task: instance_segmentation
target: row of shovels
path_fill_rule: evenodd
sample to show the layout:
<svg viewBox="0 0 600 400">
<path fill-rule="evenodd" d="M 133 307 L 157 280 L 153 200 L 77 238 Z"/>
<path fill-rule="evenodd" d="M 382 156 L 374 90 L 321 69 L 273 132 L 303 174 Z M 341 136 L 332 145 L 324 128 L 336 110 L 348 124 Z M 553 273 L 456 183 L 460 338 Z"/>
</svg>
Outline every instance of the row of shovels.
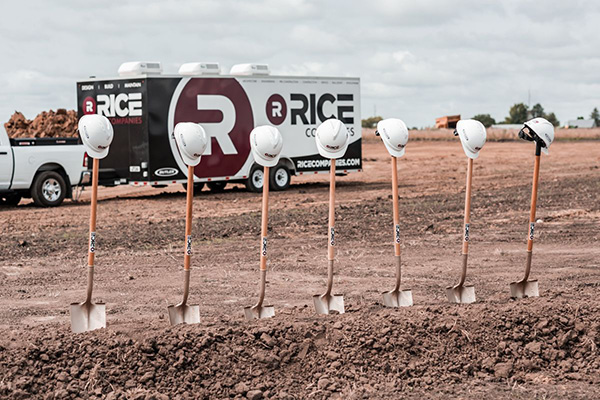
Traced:
<svg viewBox="0 0 600 400">
<path fill-rule="evenodd" d="M 86 300 L 82 303 L 71 304 L 71 324 L 73 332 L 77 333 L 106 327 L 105 303 L 92 303 L 98 176 L 99 161 L 96 157 L 93 162 L 90 230 L 88 260 L 88 279 Z M 274 156 L 272 160 L 263 163 L 259 152 L 254 152 L 256 162 L 264 167 L 263 180 L 260 255 L 260 273 L 259 298 L 255 305 L 244 308 L 244 316 L 249 320 L 274 317 L 275 313 L 273 305 L 263 305 L 266 287 L 269 178 L 269 167 L 278 161 L 281 144 L 275 146 L 271 153 L 263 151 L 262 155 Z M 329 178 L 330 179 L 328 237 L 328 259 L 327 282 L 325 293 L 312 296 L 317 314 L 344 313 L 344 295 L 332 293 L 334 272 L 335 246 L 335 192 L 336 158 L 319 148 L 321 155 L 331 158 Z M 187 305 L 189 293 L 191 254 L 192 209 L 194 180 L 194 166 L 188 165 L 184 259 L 184 282 L 183 299 L 179 304 L 168 307 L 169 320 L 172 325 L 184 323 L 191 324 L 200 323 L 200 314 L 199 305 Z M 397 156 L 390 150 L 392 171 L 393 233 L 396 273 L 394 289 L 383 293 L 383 304 L 388 307 L 401 307 L 413 305 L 412 293 L 410 289 L 401 289 L 401 235 L 398 200 L 398 177 Z M 462 270 L 458 284 L 447 289 L 447 300 L 452 303 L 472 303 L 476 301 L 474 287 L 466 283 L 469 236 L 471 187 L 473 168 L 473 157 L 468 157 L 464 221 L 464 232 L 462 250 Z M 534 297 L 539 295 L 537 280 L 528 280 L 530 273 L 541 148 L 538 142 L 536 148 L 525 276 L 522 280 L 510 284 L 512 298 Z M 274 143 L 282 137 L 275 138 L 274 127 L 268 127 L 272 136 L 267 138 Z M 337 129 L 348 137 L 342 124 L 338 123 L 331 129 Z M 252 142 L 256 135 L 251 135 L 251 145 L 258 145 Z M 399 129 L 407 129 L 402 122 Z M 402 149 L 406 142 L 397 146 Z M 256 131 L 266 127 L 257 127 Z M 317 129 L 317 142 L 319 137 Z M 390 137 L 386 134 L 388 142 Z"/>
</svg>

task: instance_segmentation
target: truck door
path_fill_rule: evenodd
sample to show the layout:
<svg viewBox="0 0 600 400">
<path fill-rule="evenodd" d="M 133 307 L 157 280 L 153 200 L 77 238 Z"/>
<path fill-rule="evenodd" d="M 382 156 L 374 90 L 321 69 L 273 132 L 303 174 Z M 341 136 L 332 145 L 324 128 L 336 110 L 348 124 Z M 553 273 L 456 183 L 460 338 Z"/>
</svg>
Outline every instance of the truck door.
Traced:
<svg viewBox="0 0 600 400">
<path fill-rule="evenodd" d="M 4 127 L 0 124 L 0 190 L 4 190 L 9 189 L 11 182 L 13 171 L 13 156 L 12 151 L 8 137 L 7 133 L 5 131 Z"/>
</svg>

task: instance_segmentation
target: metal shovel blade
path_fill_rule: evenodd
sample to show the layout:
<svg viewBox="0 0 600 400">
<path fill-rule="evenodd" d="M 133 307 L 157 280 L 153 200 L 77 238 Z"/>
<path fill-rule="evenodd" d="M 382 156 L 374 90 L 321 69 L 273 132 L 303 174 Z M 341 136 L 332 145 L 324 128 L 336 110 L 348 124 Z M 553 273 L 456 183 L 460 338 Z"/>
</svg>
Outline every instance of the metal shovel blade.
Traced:
<svg viewBox="0 0 600 400">
<path fill-rule="evenodd" d="M 450 303 L 467 304 L 474 303 L 476 300 L 475 294 L 475 290 L 473 285 L 464 285 L 462 286 L 454 286 L 446 288 L 447 298 Z"/>
<path fill-rule="evenodd" d="M 405 289 L 403 290 L 383 292 L 382 294 L 383 298 L 383 302 L 386 307 L 403 307 L 412 306 L 413 302 L 412 293 L 410 289 Z"/>
<path fill-rule="evenodd" d="M 340 314 L 344 314 L 344 299 L 342 294 L 336 294 L 332 295 L 314 295 L 313 298 L 315 307 L 317 314 L 330 314 L 331 311 L 335 311 Z"/>
<path fill-rule="evenodd" d="M 259 306 L 244 307 L 244 313 L 247 320 L 261 319 L 266 318 L 270 318 L 275 316 L 275 311 L 274 306 L 270 305 L 265 306 Z"/>
<path fill-rule="evenodd" d="M 85 302 L 83 303 L 72 303 L 70 306 L 71 328 L 73 333 L 79 333 L 104 328 L 106 327 L 106 311 L 104 303 L 97 303 Z"/>
<path fill-rule="evenodd" d="M 177 304 L 179 305 L 173 305 L 168 307 L 169 318 L 171 325 L 186 324 L 195 324 L 200 322 L 200 318 L 199 305 Z"/>
<path fill-rule="evenodd" d="M 533 280 L 529 281 L 524 281 L 514 282 L 510 283 L 511 297 L 516 298 L 539 297 L 539 293 L 538 282 L 537 280 Z"/>
</svg>

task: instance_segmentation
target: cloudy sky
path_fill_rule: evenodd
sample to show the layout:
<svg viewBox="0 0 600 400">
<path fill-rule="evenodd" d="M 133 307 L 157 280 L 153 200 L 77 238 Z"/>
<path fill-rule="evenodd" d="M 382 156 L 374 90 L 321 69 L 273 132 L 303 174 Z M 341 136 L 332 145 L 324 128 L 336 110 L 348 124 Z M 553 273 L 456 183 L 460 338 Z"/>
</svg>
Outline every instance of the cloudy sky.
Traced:
<svg viewBox="0 0 600 400">
<path fill-rule="evenodd" d="M 547 111 L 555 111 L 561 122 L 583 115 L 588 117 L 592 109 L 600 106 L 600 1 L 594 0 L 506 0 L 502 1 L 472 0 L 377 0 L 361 1 L 339 0 L 198 0 L 42 1 L 20 0 L 0 3 L 0 48 L 0 121 L 6 121 L 15 109 L 21 111 L 30 119 L 43 110 L 59 108 L 76 109 L 75 81 L 91 75 L 114 76 L 121 62 L 135 60 L 162 61 L 165 72 L 174 74 L 181 63 L 192 61 L 218 61 L 227 70 L 233 64 L 244 62 L 268 63 L 275 74 L 342 76 L 359 76 L 361 80 L 363 118 L 377 113 L 385 117 L 400 117 L 410 126 L 431 126 L 437 116 L 459 113 L 465 118 L 480 113 L 489 113 L 498 120 L 504 119 L 511 105 L 518 102 L 541 103 Z"/>
</svg>

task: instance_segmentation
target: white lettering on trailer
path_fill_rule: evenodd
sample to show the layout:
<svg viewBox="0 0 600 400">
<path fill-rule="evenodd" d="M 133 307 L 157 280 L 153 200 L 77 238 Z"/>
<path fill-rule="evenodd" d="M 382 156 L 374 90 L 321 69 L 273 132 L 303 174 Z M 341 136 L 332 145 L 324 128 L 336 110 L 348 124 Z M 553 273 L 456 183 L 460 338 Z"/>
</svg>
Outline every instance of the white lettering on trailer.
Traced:
<svg viewBox="0 0 600 400">
<path fill-rule="evenodd" d="M 97 110 L 98 114 L 108 117 L 128 117 L 126 116 L 135 117 L 142 116 L 142 93 L 121 93 L 117 95 L 113 94 L 107 95 L 103 94 L 97 95 Z M 126 105 L 122 106 L 123 102 Z"/>
<path fill-rule="evenodd" d="M 281 103 L 277 101 L 273 101 L 272 106 L 272 117 L 277 117 L 281 118 L 282 116 L 282 105 Z"/>
<path fill-rule="evenodd" d="M 221 95 L 197 95 L 197 110 L 218 110 L 222 112 L 223 116 L 223 121 L 216 123 L 201 123 L 210 137 L 215 137 L 224 155 L 232 155 L 239 154 L 229 135 L 235 126 L 236 118 L 236 113 L 234 105 L 229 98 Z M 203 155 L 212 155 L 211 141 L 209 141 L 206 149 Z"/>
</svg>

